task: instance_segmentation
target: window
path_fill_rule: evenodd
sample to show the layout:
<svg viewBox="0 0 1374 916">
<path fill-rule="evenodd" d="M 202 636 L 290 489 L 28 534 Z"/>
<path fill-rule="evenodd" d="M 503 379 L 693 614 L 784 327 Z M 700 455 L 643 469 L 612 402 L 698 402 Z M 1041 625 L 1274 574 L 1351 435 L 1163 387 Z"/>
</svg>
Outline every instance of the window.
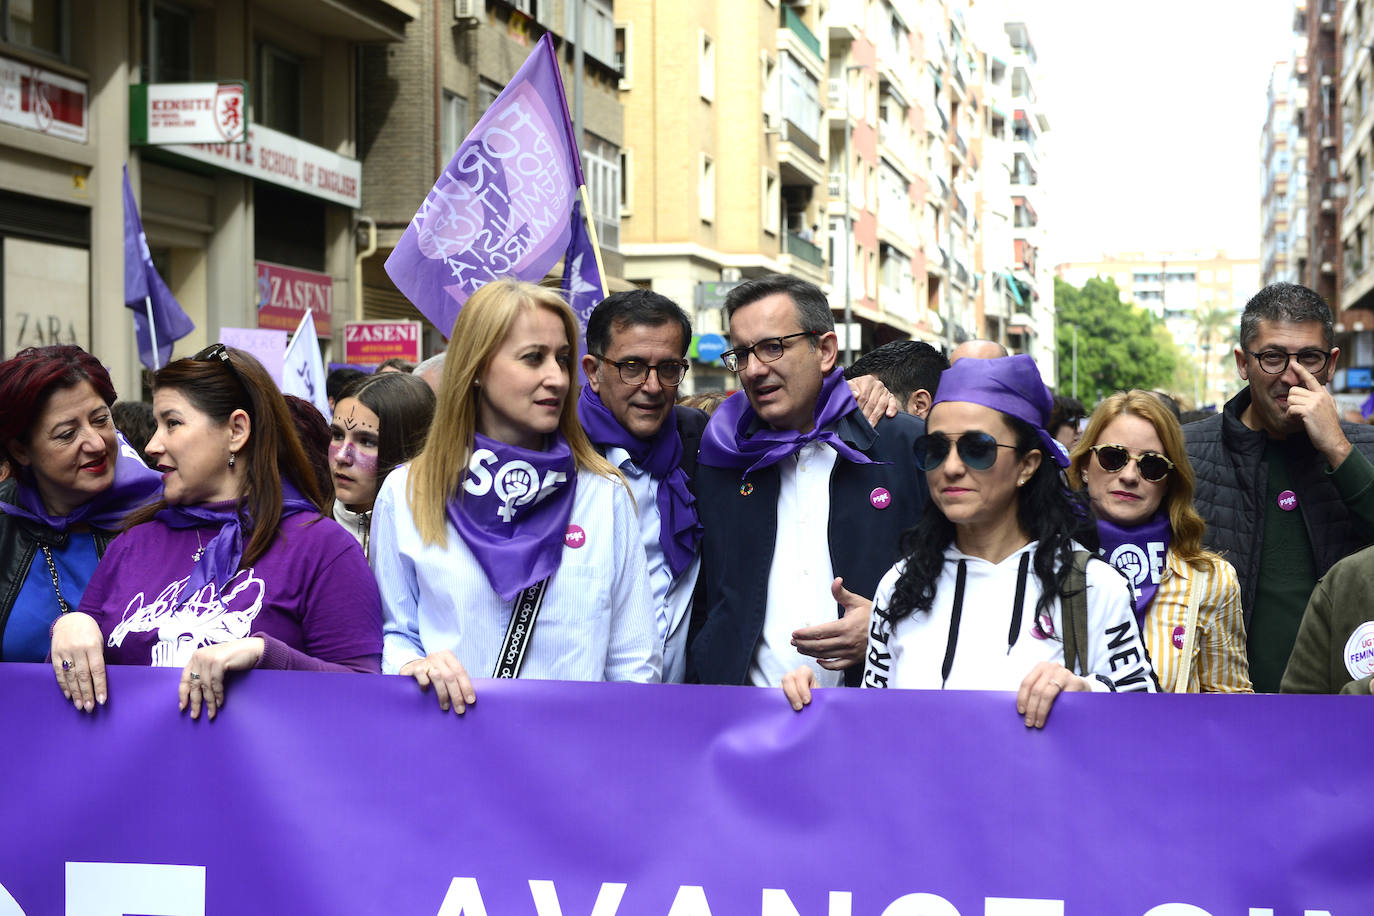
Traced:
<svg viewBox="0 0 1374 916">
<path fill-rule="evenodd" d="M 441 113 L 441 153 L 445 161 L 452 157 L 466 136 L 468 129 L 468 99 L 444 89 Z"/>
<path fill-rule="evenodd" d="M 621 178 L 620 193 L 620 214 L 622 218 L 631 215 L 633 211 L 633 149 L 621 149 L 620 154 L 620 174 Z"/>
<path fill-rule="evenodd" d="M 819 98 L 819 82 L 789 54 L 784 53 L 782 58 L 783 87 L 782 92 L 784 117 L 812 139 L 819 142 L 821 133 L 820 127 L 822 111 Z"/>
<path fill-rule="evenodd" d="M 503 89 L 502 85 L 483 77 L 479 80 L 478 95 L 478 119 L 482 116 L 489 108 Z"/>
<path fill-rule="evenodd" d="M 587 142 L 582 152 L 583 168 L 588 194 L 600 244 L 603 248 L 618 249 L 620 216 L 622 197 L 619 147 L 587 131 Z"/>
<path fill-rule="evenodd" d="M 779 88 L 776 63 L 769 55 L 767 51 L 760 51 L 760 82 L 761 86 L 763 122 L 766 128 L 774 128 L 778 126 L 781 93 Z"/>
<path fill-rule="evenodd" d="M 703 29 L 700 33 L 699 44 L 699 93 L 702 98 L 709 101 L 714 100 L 715 82 L 715 51 L 713 39 Z"/>
<path fill-rule="evenodd" d="M 65 59 L 69 56 L 70 0 L 8 0 L 0 4 L 4 17 L 0 22 L 0 37 L 9 42 Z"/>
<path fill-rule="evenodd" d="M 780 224 L 780 181 L 777 175 L 765 169 L 762 172 L 761 190 L 762 218 L 762 226 L 764 231 L 772 235 L 778 235 Z"/>
<path fill-rule="evenodd" d="M 618 89 L 623 90 L 632 89 L 634 76 L 633 69 L 633 23 L 620 23 L 615 26 L 614 66 L 620 77 Z"/>
<path fill-rule="evenodd" d="M 303 85 L 301 60 L 268 43 L 258 43 L 257 72 L 253 87 L 255 98 L 254 120 L 265 126 L 295 136 L 300 136 L 303 129 Z"/>
<path fill-rule="evenodd" d="M 174 5 L 160 2 L 154 5 L 151 18 L 150 51 L 148 55 L 148 82 L 184 82 L 192 80 L 193 66 L 191 50 L 193 42 L 192 33 L 192 16 L 190 12 Z"/>
<path fill-rule="evenodd" d="M 700 219 L 704 222 L 710 223 L 715 221 L 715 177 L 714 162 L 710 157 L 703 153 L 700 158 L 698 189 Z"/>
<path fill-rule="evenodd" d="M 587 54 L 611 67 L 617 66 L 616 28 L 611 4 L 605 0 L 581 0 L 583 15 L 582 29 L 584 50 Z M 574 0 L 565 4 L 565 35 L 572 39 L 576 34 L 576 17 L 579 4 Z"/>
</svg>

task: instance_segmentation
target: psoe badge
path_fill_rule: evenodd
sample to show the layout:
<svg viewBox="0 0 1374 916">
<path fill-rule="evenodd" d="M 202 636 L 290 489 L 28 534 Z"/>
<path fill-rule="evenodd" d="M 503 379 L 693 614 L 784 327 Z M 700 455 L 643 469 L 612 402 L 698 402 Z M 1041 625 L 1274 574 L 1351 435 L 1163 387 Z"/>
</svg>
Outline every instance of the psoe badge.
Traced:
<svg viewBox="0 0 1374 916">
<path fill-rule="evenodd" d="M 1353 679 L 1357 680 L 1374 674 L 1374 621 L 1367 621 L 1356 628 L 1347 641 L 1344 648 L 1344 657 L 1347 669 Z"/>
</svg>

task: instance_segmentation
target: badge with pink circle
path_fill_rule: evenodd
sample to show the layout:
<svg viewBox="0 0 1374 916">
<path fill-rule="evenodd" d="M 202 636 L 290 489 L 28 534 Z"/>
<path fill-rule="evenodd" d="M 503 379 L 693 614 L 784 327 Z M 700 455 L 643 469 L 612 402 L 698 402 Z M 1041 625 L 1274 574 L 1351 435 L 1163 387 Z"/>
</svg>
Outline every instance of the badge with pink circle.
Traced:
<svg viewBox="0 0 1374 916">
<path fill-rule="evenodd" d="M 586 535 L 584 529 L 575 524 L 570 524 L 566 530 L 565 537 L 565 545 L 570 548 L 577 549 L 583 547 L 586 542 Z"/>
<path fill-rule="evenodd" d="M 874 509 L 882 510 L 886 509 L 891 505 L 892 499 L 890 492 L 886 488 L 878 487 L 873 489 L 869 495 L 870 503 Z"/>
</svg>

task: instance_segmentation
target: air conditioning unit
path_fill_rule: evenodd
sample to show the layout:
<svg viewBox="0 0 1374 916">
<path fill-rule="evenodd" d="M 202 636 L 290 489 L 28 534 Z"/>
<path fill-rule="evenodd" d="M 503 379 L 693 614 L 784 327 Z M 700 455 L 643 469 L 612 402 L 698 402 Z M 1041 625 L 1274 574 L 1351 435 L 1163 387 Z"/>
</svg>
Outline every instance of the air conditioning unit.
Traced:
<svg viewBox="0 0 1374 916">
<path fill-rule="evenodd" d="M 467 25 L 476 25 L 479 19 L 485 15 L 485 0 L 454 0 L 454 15 L 455 21 Z"/>
</svg>

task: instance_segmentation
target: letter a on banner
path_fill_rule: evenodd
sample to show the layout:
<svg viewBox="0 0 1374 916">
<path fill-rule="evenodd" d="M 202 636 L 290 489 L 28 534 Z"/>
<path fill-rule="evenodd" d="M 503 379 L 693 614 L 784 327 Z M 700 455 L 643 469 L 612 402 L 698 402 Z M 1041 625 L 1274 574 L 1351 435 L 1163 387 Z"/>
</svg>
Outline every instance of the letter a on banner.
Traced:
<svg viewBox="0 0 1374 916">
<path fill-rule="evenodd" d="M 386 271 L 401 292 L 447 337 L 463 304 L 473 292 L 488 281 L 506 276 L 537 283 L 566 254 L 572 237 L 571 218 L 583 179 L 552 36 L 547 33 L 457 150 L 385 263 Z"/>
</svg>

